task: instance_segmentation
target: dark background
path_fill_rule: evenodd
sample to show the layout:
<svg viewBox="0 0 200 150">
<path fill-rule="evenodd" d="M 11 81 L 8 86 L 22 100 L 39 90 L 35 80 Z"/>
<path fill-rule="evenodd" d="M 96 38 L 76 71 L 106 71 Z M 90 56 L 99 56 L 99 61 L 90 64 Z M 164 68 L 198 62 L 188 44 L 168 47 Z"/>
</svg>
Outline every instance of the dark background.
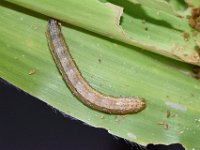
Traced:
<svg viewBox="0 0 200 150">
<path fill-rule="evenodd" d="M 69 117 L 64 116 L 59 112 L 49 106 L 43 102 L 31 96 L 11 85 L 5 81 L 0 78 L 0 150 L 67 150 L 111 150 L 155 150 L 184 150 L 180 144 L 173 144 L 168 146 L 160 145 L 156 145 L 150 144 L 145 148 L 135 143 L 129 142 L 123 139 L 114 136 L 109 134 L 106 130 L 91 127 L 78 120 L 74 120 Z"/>
</svg>

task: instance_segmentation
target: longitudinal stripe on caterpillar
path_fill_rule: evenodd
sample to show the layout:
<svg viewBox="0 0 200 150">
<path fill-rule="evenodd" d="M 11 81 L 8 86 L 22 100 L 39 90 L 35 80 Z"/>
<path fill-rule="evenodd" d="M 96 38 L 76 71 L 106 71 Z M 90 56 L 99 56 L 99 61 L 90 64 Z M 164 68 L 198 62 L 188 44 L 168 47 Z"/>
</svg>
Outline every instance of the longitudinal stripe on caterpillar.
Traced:
<svg viewBox="0 0 200 150">
<path fill-rule="evenodd" d="M 78 99 L 86 105 L 96 110 L 103 112 L 114 114 L 120 114 L 135 113 L 140 111 L 144 109 L 146 105 L 144 99 L 136 96 L 128 97 L 118 97 L 105 95 L 92 88 L 82 76 L 70 53 L 61 31 L 59 23 L 54 19 L 50 19 L 48 22 L 47 31 L 46 33 L 50 50 L 58 68 L 61 73 L 64 80 L 71 91 Z"/>
</svg>

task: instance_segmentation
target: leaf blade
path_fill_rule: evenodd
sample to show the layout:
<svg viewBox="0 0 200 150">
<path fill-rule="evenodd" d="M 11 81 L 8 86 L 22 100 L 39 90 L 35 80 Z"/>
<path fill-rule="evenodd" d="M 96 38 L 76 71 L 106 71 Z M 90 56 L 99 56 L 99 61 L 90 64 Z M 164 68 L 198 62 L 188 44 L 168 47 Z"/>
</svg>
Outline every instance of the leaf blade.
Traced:
<svg viewBox="0 0 200 150">
<path fill-rule="evenodd" d="M 199 91 L 200 87 L 200 83 L 193 79 L 171 68 L 165 63 L 158 61 L 159 56 L 155 55 L 151 56 L 134 47 L 106 39 L 73 27 L 66 24 L 62 25 L 62 30 L 69 46 L 71 52 L 77 64 L 87 81 L 95 88 L 105 93 L 115 95 L 138 95 L 144 97 L 148 100 L 148 107 L 142 112 L 135 115 L 128 115 L 123 117 L 111 115 L 107 115 L 90 109 L 78 101 L 70 92 L 67 88 L 53 61 L 48 48 L 45 33 L 47 21 L 45 16 L 38 18 L 38 14 L 32 14 L 32 12 L 26 11 L 19 12 L 15 6 L 9 5 L 10 8 L 0 5 L 1 12 L 0 16 L 4 21 L 0 22 L 1 27 L 0 30 L 0 43 L 1 47 L 0 52 L 2 59 L 0 59 L 0 76 L 20 88 L 61 111 L 81 120 L 93 126 L 106 128 L 110 132 L 121 137 L 144 144 L 151 143 L 165 143 L 180 142 L 188 148 L 199 148 L 198 134 L 200 131 L 195 120 L 200 114 L 198 107 L 200 96 Z M 165 104 L 168 101 L 188 107 L 186 111 L 178 110 Z M 158 121 L 167 121 L 171 127 L 167 130 L 157 124 Z M 169 108 L 172 114 L 178 114 L 177 117 L 167 120 L 165 112 Z M 33 75 L 28 75 L 29 69 L 36 68 L 36 73 Z M 101 58 L 101 64 L 97 61 Z M 181 131 L 185 132 L 179 135 Z M 197 140 L 194 141 L 195 136 Z"/>
</svg>

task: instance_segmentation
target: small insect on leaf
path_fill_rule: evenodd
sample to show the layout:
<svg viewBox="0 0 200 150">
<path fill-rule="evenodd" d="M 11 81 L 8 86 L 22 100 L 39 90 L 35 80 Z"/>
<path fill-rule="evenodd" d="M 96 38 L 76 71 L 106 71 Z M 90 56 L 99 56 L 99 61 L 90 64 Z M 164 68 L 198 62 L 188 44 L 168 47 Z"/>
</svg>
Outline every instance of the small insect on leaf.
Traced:
<svg viewBox="0 0 200 150">
<path fill-rule="evenodd" d="M 33 68 L 29 70 L 28 74 L 30 75 L 34 75 L 36 72 L 37 71 Z"/>
</svg>

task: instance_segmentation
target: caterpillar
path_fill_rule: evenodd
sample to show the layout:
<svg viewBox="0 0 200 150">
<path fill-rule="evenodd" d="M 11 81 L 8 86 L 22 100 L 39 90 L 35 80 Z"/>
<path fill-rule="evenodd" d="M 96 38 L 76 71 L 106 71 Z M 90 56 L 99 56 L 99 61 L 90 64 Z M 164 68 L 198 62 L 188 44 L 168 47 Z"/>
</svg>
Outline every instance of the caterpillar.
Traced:
<svg viewBox="0 0 200 150">
<path fill-rule="evenodd" d="M 145 101 L 144 99 L 137 96 L 125 97 L 119 97 L 106 95 L 98 91 L 91 87 L 83 77 L 72 57 L 69 50 L 62 33 L 61 31 L 61 27 L 60 23 L 56 20 L 51 18 L 48 22 L 46 34 L 48 42 L 48 45 L 55 62 L 62 76 L 68 87 L 74 96 L 78 98 L 82 103 L 89 107 L 102 112 L 112 114 L 121 114 L 136 113 L 144 109 L 146 105 Z"/>
</svg>

